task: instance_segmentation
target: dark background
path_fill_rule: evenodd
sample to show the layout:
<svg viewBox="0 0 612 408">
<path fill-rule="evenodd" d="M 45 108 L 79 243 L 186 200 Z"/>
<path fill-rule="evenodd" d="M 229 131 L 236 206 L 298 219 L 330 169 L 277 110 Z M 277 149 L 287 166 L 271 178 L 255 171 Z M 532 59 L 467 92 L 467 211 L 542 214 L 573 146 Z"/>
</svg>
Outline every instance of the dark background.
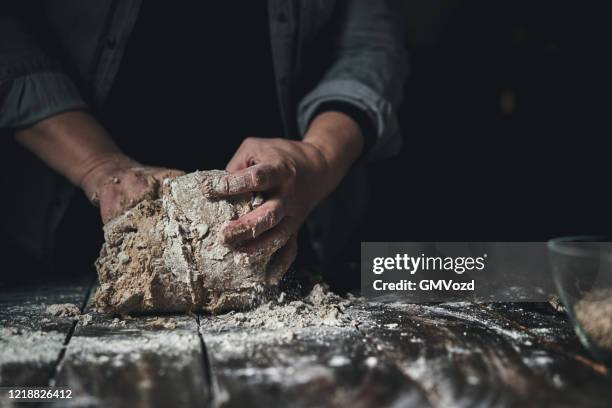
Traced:
<svg viewBox="0 0 612 408">
<path fill-rule="evenodd" d="M 608 170 L 609 104 L 604 63 L 609 52 L 606 33 L 605 13 L 582 3 L 564 4 L 554 1 L 410 1 L 409 34 L 408 42 L 411 53 L 411 74 L 405 86 L 405 99 L 399 116 L 405 143 L 400 156 L 370 165 L 371 198 L 366 220 L 356 231 L 353 241 L 328 277 L 335 286 L 345 288 L 359 286 L 359 273 L 340 265 L 358 261 L 360 241 L 451 241 L 455 240 L 518 241 L 546 240 L 555 236 L 581 234 L 605 234 L 610 232 Z M 82 194 L 77 194 L 60 229 L 54 276 L 77 276 L 91 270 L 102 240 L 97 209 L 91 207 Z M 78 243 L 67 238 L 79 236 Z"/>
<path fill-rule="evenodd" d="M 605 233 L 610 231 L 610 197 L 608 193 L 609 149 L 608 102 L 604 85 L 605 38 L 602 10 L 552 1 L 512 2 L 479 2 L 452 3 L 446 15 L 438 18 L 442 25 L 431 45 L 415 49 L 412 59 L 412 74 L 406 87 L 404 104 L 400 115 L 405 142 L 401 156 L 375 166 L 372 175 L 374 188 L 369 221 L 363 230 L 363 240 L 545 240 L 559 235 Z M 387 200 L 399 189 L 403 200 Z"/>
<path fill-rule="evenodd" d="M 363 240 L 519 240 L 545 240 L 559 235 L 607 233 L 610 229 L 608 181 L 609 165 L 609 103 L 603 81 L 605 77 L 603 62 L 606 58 L 603 12 L 578 3 L 570 5 L 554 1 L 530 1 L 504 2 L 470 1 L 451 3 L 438 14 L 439 29 L 431 31 L 434 38 L 417 43 L 412 58 L 412 73 L 406 86 L 405 99 L 400 116 L 405 143 L 400 156 L 374 166 L 372 206 L 363 234 Z M 400 200 L 389 200 L 401 188 Z M 382 221 L 391 215 L 393 223 Z"/>
<path fill-rule="evenodd" d="M 563 235 L 594 234 L 610 235 L 611 223 L 609 102 L 607 53 L 609 34 L 605 11 L 587 3 L 547 1 L 482 1 L 418 2 L 412 4 L 410 43 L 412 71 L 405 88 L 405 98 L 400 115 L 404 144 L 400 156 L 372 165 L 370 170 L 371 200 L 367 218 L 344 257 L 353 261 L 359 259 L 359 241 L 540 241 Z M 328 272 L 337 286 L 359 287 L 358 281 L 344 282 L 342 276 L 355 276 L 338 265 Z"/>
</svg>

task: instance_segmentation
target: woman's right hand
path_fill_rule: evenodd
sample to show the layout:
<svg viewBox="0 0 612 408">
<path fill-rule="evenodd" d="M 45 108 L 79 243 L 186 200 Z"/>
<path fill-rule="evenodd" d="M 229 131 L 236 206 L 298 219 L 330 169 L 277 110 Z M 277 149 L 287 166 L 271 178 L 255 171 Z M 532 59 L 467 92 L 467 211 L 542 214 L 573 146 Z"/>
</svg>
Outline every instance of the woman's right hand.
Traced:
<svg viewBox="0 0 612 408">
<path fill-rule="evenodd" d="M 90 113 L 83 111 L 67 111 L 42 120 L 29 127 L 17 130 L 15 134 L 16 140 L 40 158 L 52 168 L 76 185 L 82 188 L 92 203 L 100 206 L 102 221 L 106 223 L 134 206 L 144 199 L 157 197 L 163 179 L 176 177 L 185 173 L 181 171 L 157 167 L 144 166 L 124 155 L 99 122 Z"/>
<path fill-rule="evenodd" d="M 146 199 L 153 199 L 159 196 L 163 180 L 167 178 L 174 178 L 184 174 L 183 171 L 159 167 L 145 166 L 133 160 L 121 153 L 115 153 L 101 158 L 96 161 L 82 179 L 80 185 L 87 196 L 92 203 L 99 206 L 102 220 L 104 224 Z"/>
</svg>

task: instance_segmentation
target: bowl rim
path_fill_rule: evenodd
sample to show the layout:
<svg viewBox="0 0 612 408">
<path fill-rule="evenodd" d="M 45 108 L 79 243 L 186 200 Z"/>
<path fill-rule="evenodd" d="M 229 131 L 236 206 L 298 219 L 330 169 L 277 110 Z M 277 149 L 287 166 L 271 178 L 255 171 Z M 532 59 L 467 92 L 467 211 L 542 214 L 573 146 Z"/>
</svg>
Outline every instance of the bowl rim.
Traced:
<svg viewBox="0 0 612 408">
<path fill-rule="evenodd" d="M 547 246 L 549 251 L 562 254 L 563 255 L 577 257 L 592 257 L 595 252 L 600 259 L 602 256 L 601 252 L 593 249 L 582 248 L 574 246 L 564 245 L 562 244 L 568 244 L 580 242 L 589 243 L 587 242 L 600 243 L 608 243 L 612 245 L 612 236 L 600 235 L 575 235 L 571 236 L 565 236 L 552 239 L 547 242 Z M 612 251 L 602 257 L 612 260 Z"/>
</svg>

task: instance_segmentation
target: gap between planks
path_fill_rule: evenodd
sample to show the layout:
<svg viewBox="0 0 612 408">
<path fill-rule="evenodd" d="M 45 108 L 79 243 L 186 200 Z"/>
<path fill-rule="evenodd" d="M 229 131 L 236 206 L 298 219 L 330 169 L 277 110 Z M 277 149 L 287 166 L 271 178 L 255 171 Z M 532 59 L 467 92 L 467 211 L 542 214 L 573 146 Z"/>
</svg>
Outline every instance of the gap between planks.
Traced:
<svg viewBox="0 0 612 408">
<path fill-rule="evenodd" d="M 200 315 L 191 313 L 195 319 L 197 324 L 197 332 L 200 342 L 202 359 L 201 360 L 206 383 L 210 392 L 209 393 L 208 406 L 213 407 L 217 407 L 218 384 L 215 378 L 208 349 L 203 336 Z"/>
<path fill-rule="evenodd" d="M 77 325 L 79 321 L 76 318 L 72 323 L 70 328 L 65 338 L 64 342 L 56 360 L 51 369 L 50 377 L 48 383 L 48 387 L 54 387 L 56 384 L 56 378 L 59 372 L 62 363 L 65 357 L 67 348 L 74 333 Z M 79 308 L 81 313 L 83 313 L 91 295 L 93 289 L 97 281 L 97 275 L 95 275 L 91 278 L 83 300 Z"/>
<path fill-rule="evenodd" d="M 217 383 L 215 380 L 208 349 L 203 337 L 200 316 L 189 312 L 190 317 L 195 318 L 197 335 L 200 341 L 201 353 L 202 357 L 201 362 L 206 382 L 210 391 L 208 402 L 208 406 L 216 407 Z M 61 349 L 55 362 L 50 371 L 50 377 L 48 383 L 50 387 L 56 386 L 57 377 L 60 371 L 65 358 L 67 349 L 74 334 L 79 321 L 75 320 L 72 324 L 65 338 Z M 98 276 L 94 275 L 91 279 L 79 309 L 81 313 L 84 313 L 91 297 L 92 293 L 96 286 Z"/>
</svg>

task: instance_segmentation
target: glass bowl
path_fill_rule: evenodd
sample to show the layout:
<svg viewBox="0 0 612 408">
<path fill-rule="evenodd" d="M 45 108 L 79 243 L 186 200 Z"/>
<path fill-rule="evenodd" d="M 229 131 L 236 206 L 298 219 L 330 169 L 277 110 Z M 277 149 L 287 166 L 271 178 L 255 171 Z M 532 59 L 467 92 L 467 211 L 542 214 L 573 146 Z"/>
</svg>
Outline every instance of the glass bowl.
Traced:
<svg viewBox="0 0 612 408">
<path fill-rule="evenodd" d="M 582 237 L 569 237 L 554 239 L 548 242 L 550 266 L 557 291 L 564 305 L 579 339 L 595 358 L 608 365 L 612 365 L 612 239 L 608 237 L 584 236 Z"/>
</svg>

